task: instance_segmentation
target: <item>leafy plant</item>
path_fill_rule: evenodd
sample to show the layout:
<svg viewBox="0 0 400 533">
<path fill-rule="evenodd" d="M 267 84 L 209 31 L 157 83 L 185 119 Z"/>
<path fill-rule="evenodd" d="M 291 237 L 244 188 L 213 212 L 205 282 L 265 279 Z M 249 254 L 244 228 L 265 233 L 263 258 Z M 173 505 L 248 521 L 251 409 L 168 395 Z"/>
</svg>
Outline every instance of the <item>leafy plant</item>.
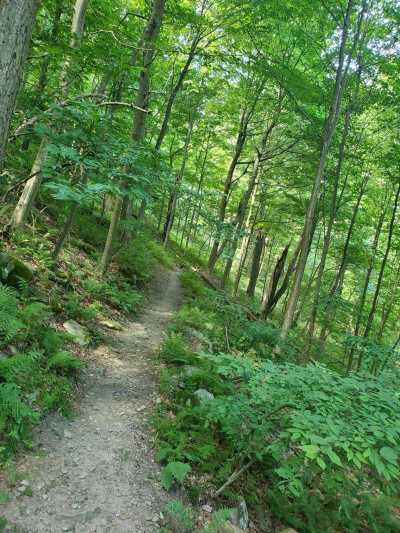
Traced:
<svg viewBox="0 0 400 533">
<path fill-rule="evenodd" d="M 59 352 L 50 357 L 47 364 L 49 369 L 54 370 L 58 373 L 62 375 L 76 376 L 76 375 L 85 365 L 81 360 L 67 352 Z"/>
<path fill-rule="evenodd" d="M 178 500 L 171 500 L 166 506 L 164 512 L 166 516 L 166 522 L 168 526 L 170 531 L 174 533 L 191 533 L 196 530 L 193 512 L 190 508 L 184 506 L 182 502 Z"/>
<path fill-rule="evenodd" d="M 187 475 L 191 470 L 191 466 L 187 464 L 180 462 L 172 462 L 167 464 L 162 470 L 160 479 L 163 486 L 167 491 L 177 482 L 181 484 L 185 479 Z"/>
</svg>

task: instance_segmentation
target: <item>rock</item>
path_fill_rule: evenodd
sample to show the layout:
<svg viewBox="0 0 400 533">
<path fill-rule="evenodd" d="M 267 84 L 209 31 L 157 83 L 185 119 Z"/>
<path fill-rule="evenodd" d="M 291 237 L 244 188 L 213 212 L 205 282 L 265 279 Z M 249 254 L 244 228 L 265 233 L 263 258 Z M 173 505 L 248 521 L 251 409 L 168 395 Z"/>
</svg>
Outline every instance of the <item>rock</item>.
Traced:
<svg viewBox="0 0 400 533">
<path fill-rule="evenodd" d="M 90 336 L 87 330 L 81 325 L 77 322 L 73 320 L 69 320 L 63 323 L 64 329 L 69 333 L 73 341 L 81 346 L 86 346 L 90 341 Z"/>
<path fill-rule="evenodd" d="M 230 522 L 224 522 L 224 523 L 220 525 L 218 529 L 218 533 L 243 533 L 243 530 L 234 525 Z"/>
<path fill-rule="evenodd" d="M 202 510 L 208 513 L 212 513 L 212 507 L 208 504 L 206 504 L 202 506 Z"/>
<path fill-rule="evenodd" d="M 205 389 L 199 389 L 194 392 L 195 399 L 196 398 L 197 399 L 199 403 L 203 403 L 214 400 L 214 395 Z"/>
<path fill-rule="evenodd" d="M 64 430 L 64 437 L 70 439 L 71 439 L 73 435 L 72 434 L 69 430 Z"/>
<path fill-rule="evenodd" d="M 243 530 L 245 530 L 248 528 L 249 518 L 247 507 L 245 500 L 242 500 L 239 504 L 237 508 L 236 508 L 231 511 L 230 520 L 231 523 L 236 526 Z"/>
<path fill-rule="evenodd" d="M 13 256 L 8 253 L 4 252 L 0 254 L 0 279 L 8 285 L 18 288 L 18 285 L 21 279 L 29 283 L 33 279 L 34 275 L 34 271 L 30 267 L 20 260 Z"/>
<path fill-rule="evenodd" d="M 122 331 L 124 329 L 122 325 L 115 321 L 106 318 L 102 318 L 97 322 L 101 325 L 110 329 L 118 331 Z"/>
</svg>

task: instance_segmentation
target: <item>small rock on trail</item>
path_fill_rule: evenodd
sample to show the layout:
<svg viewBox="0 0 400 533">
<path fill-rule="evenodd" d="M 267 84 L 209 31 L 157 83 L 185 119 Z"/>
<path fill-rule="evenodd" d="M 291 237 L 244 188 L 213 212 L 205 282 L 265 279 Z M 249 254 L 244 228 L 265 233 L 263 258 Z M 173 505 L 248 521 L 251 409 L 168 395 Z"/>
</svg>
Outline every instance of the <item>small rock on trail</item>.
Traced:
<svg viewBox="0 0 400 533">
<path fill-rule="evenodd" d="M 168 498 L 159 484 L 159 469 L 154 460 L 151 434 L 146 425 L 146 419 L 157 398 L 157 385 L 153 356 L 160 343 L 165 327 L 171 319 L 179 301 L 179 273 L 175 271 L 160 271 L 152 285 L 147 307 L 138 322 L 132 322 L 122 331 L 110 332 L 109 342 L 91 353 L 91 364 L 84 381 L 84 394 L 77 413 L 72 421 L 55 414 L 49 416 L 42 425 L 36 436 L 36 443 L 44 452 L 37 456 L 27 455 L 18 462 L 18 470 L 27 473 L 31 490 L 28 495 L 17 491 L 13 491 L 11 500 L 0 507 L 0 514 L 12 524 L 18 531 L 44 533 L 53 533 L 67 531 L 83 533 L 102 532 L 150 533 L 159 530 L 158 524 L 160 513 Z M 5 480 L 1 480 L 0 490 L 10 490 Z"/>
</svg>

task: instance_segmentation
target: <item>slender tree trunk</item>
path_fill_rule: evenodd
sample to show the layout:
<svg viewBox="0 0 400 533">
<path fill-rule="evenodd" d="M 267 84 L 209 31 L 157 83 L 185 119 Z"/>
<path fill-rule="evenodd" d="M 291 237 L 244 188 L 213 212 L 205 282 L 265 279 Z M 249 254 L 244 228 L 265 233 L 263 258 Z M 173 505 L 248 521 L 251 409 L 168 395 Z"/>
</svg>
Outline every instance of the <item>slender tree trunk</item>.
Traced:
<svg viewBox="0 0 400 533">
<path fill-rule="evenodd" d="M 246 292 L 249 297 L 254 297 L 259 274 L 260 273 L 261 259 L 263 254 L 265 243 L 265 236 L 261 230 L 257 232 L 257 234 L 253 254 L 250 275 L 249 281 Z"/>
<path fill-rule="evenodd" d="M 162 123 L 156 142 L 155 146 L 155 150 L 158 152 L 161 148 L 163 141 L 168 130 L 169 121 L 174 102 L 180 90 L 188 72 L 190 68 L 192 62 L 196 54 L 197 48 L 200 41 L 200 35 L 196 34 L 193 39 L 191 45 L 189 53 L 186 61 L 179 75 L 177 82 L 172 89 L 167 102 Z"/>
<path fill-rule="evenodd" d="M 241 114 L 238 133 L 237 136 L 233 155 L 229 165 L 228 171 L 225 179 L 223 193 L 220 200 L 218 212 L 218 227 L 208 262 L 208 268 L 209 272 L 213 272 L 216 263 L 219 256 L 219 250 L 222 226 L 225 220 L 225 218 L 229 195 L 231 190 L 234 173 L 241 154 L 246 141 L 248 125 L 252 114 L 247 108 L 244 108 Z"/>
<path fill-rule="evenodd" d="M 253 196 L 255 190 L 260 167 L 261 161 L 261 153 L 258 152 L 254 162 L 252 174 L 250 178 L 246 189 L 239 203 L 236 218 L 234 223 L 235 227 L 234 234 L 229 250 L 229 255 L 225 267 L 222 282 L 222 287 L 225 286 L 229 278 L 232 267 L 235 254 L 238 246 L 240 234 L 242 230 L 245 217 L 248 206 Z"/>
<path fill-rule="evenodd" d="M 341 107 L 341 102 L 348 70 L 345 67 L 345 53 L 349 30 L 351 25 L 351 17 L 353 9 L 353 0 L 348 0 L 346 12 L 341 38 L 338 64 L 334 89 L 328 118 L 323 132 L 319 161 L 318 166 L 314 180 L 313 188 L 306 214 L 302 235 L 300 242 L 300 253 L 292 289 L 290 293 L 288 303 L 284 317 L 282 326 L 281 335 L 282 340 L 285 340 L 292 325 L 297 305 L 303 279 L 309 252 L 313 221 L 315 217 L 318 203 L 322 178 L 325 171 L 326 162 L 334 133 L 336 128 Z"/>
<path fill-rule="evenodd" d="M 320 303 L 322 283 L 325 271 L 326 262 L 331 242 L 332 232 L 337 214 L 338 204 L 338 191 L 342 165 L 345 158 L 345 150 L 350 124 L 352 107 L 350 104 L 346 111 L 344 127 L 339 148 L 339 152 L 334 179 L 333 187 L 332 200 L 326 232 L 324 238 L 323 245 L 314 294 L 314 300 L 311 313 L 309 328 L 309 342 L 311 343 L 314 336 L 315 324 Z"/>
<path fill-rule="evenodd" d="M 374 267 L 380 236 L 385 216 L 386 209 L 384 207 L 379 218 L 377 226 L 375 233 L 371 256 L 370 259 L 365 279 L 359 303 L 356 323 L 354 331 L 354 336 L 358 336 L 360 329 L 361 325 L 364 306 L 372 272 Z"/>
<path fill-rule="evenodd" d="M 204 156 L 202 162 L 196 193 L 196 202 L 193 208 L 190 222 L 189 229 L 186 240 L 185 248 L 188 248 L 188 246 L 194 223 L 197 217 L 197 214 L 201 207 L 201 200 L 200 195 L 202 190 L 205 173 L 205 168 L 206 164 L 209 154 L 210 141 L 211 137 L 211 132 L 209 132 L 205 146 L 204 152 Z"/>
<path fill-rule="evenodd" d="M 155 48 L 155 44 L 159 34 L 164 14 L 165 0 L 154 0 L 152 6 L 152 12 L 139 43 L 142 57 L 141 64 L 141 69 L 139 79 L 139 86 L 135 101 L 135 107 L 133 120 L 132 139 L 133 143 L 139 143 L 143 141 L 149 103 L 150 89 L 150 68 L 154 58 Z M 106 243 L 100 263 L 100 270 L 104 273 L 108 267 L 111 257 L 111 253 L 115 237 L 118 235 L 118 226 L 122 208 L 123 199 L 118 199 L 113 212 Z M 139 52 L 132 61 L 135 65 L 138 60 Z"/>
<path fill-rule="evenodd" d="M 43 164 L 45 160 L 45 153 L 47 144 L 47 140 L 43 138 L 37 153 L 36 158 L 32 167 L 31 172 L 32 177 L 27 181 L 13 213 L 11 220 L 11 226 L 16 229 L 24 226 L 27 217 L 31 210 L 41 184 Z"/>
<path fill-rule="evenodd" d="M 11 226 L 15 229 L 21 228 L 24 224 L 34 203 L 41 185 L 43 165 L 45 161 L 45 156 L 47 141 L 44 137 L 39 147 L 37 155 L 31 172 L 32 178 L 26 182 L 24 189 L 13 214 L 11 222 Z M 70 46 L 75 49 L 79 48 L 83 35 L 88 0 L 76 0 L 71 28 L 71 39 Z M 69 58 L 64 64 L 61 82 L 61 92 L 65 97 L 67 86 L 67 78 L 70 65 Z"/>
<path fill-rule="evenodd" d="M 30 44 L 31 34 L 35 21 L 39 0 L 1 0 L 0 5 L 0 117 L 0 171 L 3 165 L 11 118 L 14 111 L 15 104 L 22 80 L 24 66 Z"/>
<path fill-rule="evenodd" d="M 183 152 L 183 156 L 182 160 L 181 167 L 175 181 L 174 188 L 171 194 L 168 205 L 166 221 L 164 226 L 163 235 L 163 241 L 165 246 L 168 243 L 169 237 L 172 227 L 174 219 L 175 214 L 175 210 L 179 192 L 180 187 L 184 174 L 188 157 L 189 151 L 189 147 L 191 139 L 193 128 L 193 122 L 192 118 L 190 118 Z"/>
<path fill-rule="evenodd" d="M 398 206 L 400 194 L 400 183 L 399 183 L 395 197 L 391 220 L 390 221 L 388 237 L 385 252 L 381 264 L 377 282 L 371 307 L 368 317 L 364 333 L 364 338 L 368 337 L 371 331 L 379 297 L 385 269 L 391 248 Z"/>
<path fill-rule="evenodd" d="M 345 272 L 347 267 L 348 257 L 348 251 L 351 240 L 361 201 L 365 193 L 367 184 L 368 184 L 369 174 L 367 174 L 362 184 L 355 204 L 347 233 L 342 255 L 341 262 L 329 292 L 329 303 L 327 307 L 325 307 L 325 312 L 328 318 L 325 319 L 325 323 L 321 330 L 319 340 L 320 343 L 319 350 L 323 349 L 323 346 L 326 340 L 330 327 L 333 323 L 335 314 L 334 310 L 333 301 L 334 297 L 341 294 Z"/>
<path fill-rule="evenodd" d="M 113 211 L 105 245 L 100 263 L 100 270 L 102 273 L 106 272 L 111 261 L 113 248 L 114 243 L 118 234 L 118 229 L 119 221 L 122 209 L 123 199 L 122 197 L 116 197 L 115 203 Z"/>
<path fill-rule="evenodd" d="M 73 203 L 70 207 L 68 215 L 65 222 L 61 233 L 59 239 L 56 244 L 53 251 L 53 259 L 56 261 L 63 247 L 67 237 L 69 234 L 73 224 L 75 215 L 76 215 L 78 208 L 78 203 Z"/>
</svg>

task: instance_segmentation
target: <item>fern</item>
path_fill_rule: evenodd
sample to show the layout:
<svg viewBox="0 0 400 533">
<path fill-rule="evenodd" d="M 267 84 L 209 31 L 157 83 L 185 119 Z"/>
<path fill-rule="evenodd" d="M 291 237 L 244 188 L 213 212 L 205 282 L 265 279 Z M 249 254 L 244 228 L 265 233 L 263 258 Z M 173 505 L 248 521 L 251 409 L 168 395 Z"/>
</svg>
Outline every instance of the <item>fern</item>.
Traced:
<svg viewBox="0 0 400 533">
<path fill-rule="evenodd" d="M 1 440 L 7 440 L 9 445 L 14 448 L 20 443 L 26 442 L 28 432 L 31 426 L 38 421 L 39 414 L 32 409 L 21 400 L 20 390 L 15 384 L 9 383 L 4 383 L 0 385 L 0 436 Z"/>
<path fill-rule="evenodd" d="M 23 322 L 19 319 L 18 308 L 18 301 L 17 294 L 15 290 L 0 283 L 0 342 L 7 343 L 11 342 L 25 326 Z"/>
<path fill-rule="evenodd" d="M 162 471 L 160 476 L 162 485 L 167 491 L 173 486 L 175 482 L 182 483 L 188 474 L 191 470 L 191 466 L 187 464 L 178 461 L 169 463 Z"/>
<path fill-rule="evenodd" d="M 57 353 L 50 358 L 48 362 L 48 368 L 54 370 L 59 373 L 65 375 L 71 375 L 75 374 L 84 367 L 84 363 L 79 359 L 66 352 L 61 351 Z"/>
</svg>

